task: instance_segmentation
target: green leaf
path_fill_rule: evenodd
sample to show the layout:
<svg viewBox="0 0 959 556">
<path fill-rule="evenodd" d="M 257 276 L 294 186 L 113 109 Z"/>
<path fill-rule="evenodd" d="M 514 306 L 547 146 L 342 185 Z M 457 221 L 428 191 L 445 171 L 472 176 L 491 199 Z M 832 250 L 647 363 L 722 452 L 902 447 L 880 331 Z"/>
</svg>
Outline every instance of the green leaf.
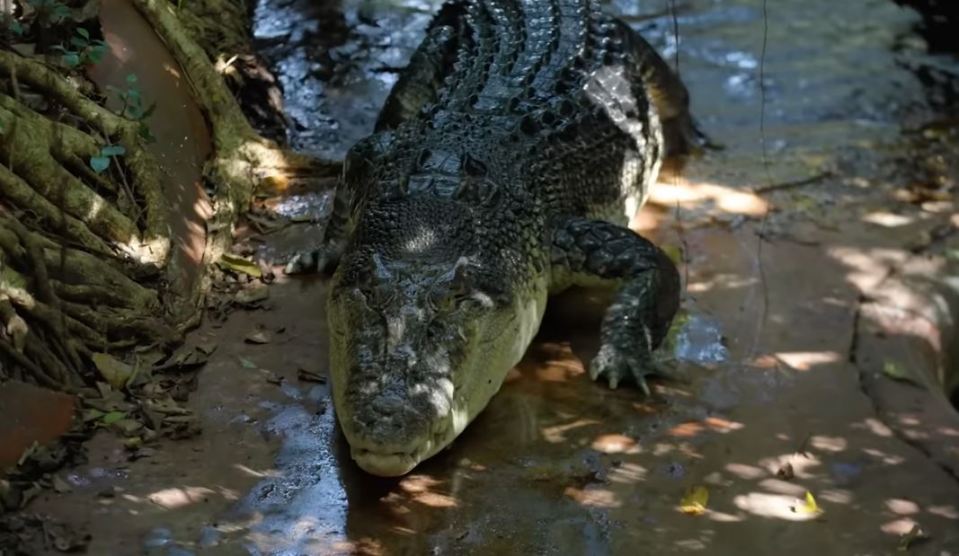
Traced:
<svg viewBox="0 0 959 556">
<path fill-rule="evenodd" d="M 98 409 L 92 408 L 87 408 L 82 413 L 82 421 L 87 422 L 99 419 L 105 415 L 105 412 Z"/>
<path fill-rule="evenodd" d="M 107 413 L 100 419 L 102 423 L 109 425 L 117 422 L 125 418 L 126 418 L 126 412 L 120 411 L 112 411 Z"/>
<path fill-rule="evenodd" d="M 85 48 L 89 44 L 88 41 L 80 37 L 72 37 L 69 42 L 72 45 L 80 49 Z"/>
<path fill-rule="evenodd" d="M 131 73 L 126 76 L 126 82 L 131 85 L 136 84 L 138 79 L 136 75 Z"/>
<path fill-rule="evenodd" d="M 89 40 L 90 36 L 88 31 L 84 28 L 81 27 L 76 29 L 76 33 L 83 38 Z"/>
<path fill-rule="evenodd" d="M 883 365 L 882 372 L 888 377 L 894 380 L 898 381 L 911 383 L 916 385 L 920 384 L 917 379 L 910 370 L 898 362 L 890 360 L 886 360 Z"/>
<path fill-rule="evenodd" d="M 146 124 L 141 121 L 138 129 L 138 133 L 141 138 L 148 143 L 152 143 L 156 141 L 156 137 L 152 133 L 150 129 Z"/>
<path fill-rule="evenodd" d="M 105 53 L 105 47 L 102 45 L 98 45 L 89 48 L 86 53 L 87 58 L 94 64 L 101 62 Z"/>
<path fill-rule="evenodd" d="M 122 145 L 108 145 L 101 148 L 100 155 L 104 157 L 117 156 L 124 155 L 126 151 Z"/>
<path fill-rule="evenodd" d="M 101 173 L 109 167 L 110 161 L 109 157 L 99 156 L 95 156 L 90 158 L 89 162 L 92 169 L 97 173 Z"/>
<path fill-rule="evenodd" d="M 246 358 L 240 357 L 239 360 L 241 364 L 244 368 L 250 369 L 257 368 L 257 365 L 250 360 Z"/>
<path fill-rule="evenodd" d="M 78 66 L 80 62 L 80 57 L 78 53 L 68 51 L 63 54 L 62 59 L 64 63 L 67 67 L 72 68 Z"/>
<path fill-rule="evenodd" d="M 53 8 L 50 19 L 52 23 L 58 23 L 67 18 L 71 13 L 68 7 L 62 4 L 56 3 Z"/>
</svg>

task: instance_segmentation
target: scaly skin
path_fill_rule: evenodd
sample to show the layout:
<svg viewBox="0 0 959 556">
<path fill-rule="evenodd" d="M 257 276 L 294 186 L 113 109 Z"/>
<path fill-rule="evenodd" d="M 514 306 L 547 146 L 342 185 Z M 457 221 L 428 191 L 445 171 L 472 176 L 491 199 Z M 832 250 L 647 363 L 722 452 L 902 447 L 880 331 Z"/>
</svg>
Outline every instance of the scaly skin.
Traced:
<svg viewBox="0 0 959 556">
<path fill-rule="evenodd" d="M 645 200 L 666 149 L 680 151 L 698 138 L 687 109 L 686 89 L 645 41 L 590 0 L 461 0 L 444 6 L 386 102 L 374 133 L 349 152 L 324 247 L 293 259 L 288 272 L 335 269 L 328 305 L 331 340 L 331 380 L 335 410 L 356 462 L 370 474 L 400 476 L 450 443 L 488 403 L 538 330 L 549 294 L 570 286 L 604 284 L 619 288 L 603 322 L 601 350 L 591 364 L 592 378 L 605 377 L 611 387 L 630 379 L 646 390 L 644 377 L 654 371 L 649 356 L 665 335 L 678 304 L 679 280 L 675 267 L 657 247 L 624 226 Z"/>
</svg>

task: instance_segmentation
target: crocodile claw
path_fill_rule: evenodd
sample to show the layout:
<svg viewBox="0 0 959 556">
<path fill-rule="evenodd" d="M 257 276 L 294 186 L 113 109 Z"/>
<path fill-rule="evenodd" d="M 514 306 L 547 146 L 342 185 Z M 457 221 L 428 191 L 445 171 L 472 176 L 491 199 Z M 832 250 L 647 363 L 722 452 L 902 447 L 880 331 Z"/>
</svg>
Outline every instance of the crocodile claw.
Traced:
<svg viewBox="0 0 959 556">
<path fill-rule="evenodd" d="M 592 360 L 589 370 L 590 377 L 594 380 L 605 377 L 611 389 L 615 389 L 624 381 L 633 380 L 646 396 L 650 396 L 651 392 L 646 382 L 646 377 L 654 375 L 672 379 L 672 374 L 660 361 L 655 361 L 648 355 L 644 356 L 621 349 L 609 344 L 604 344 L 597 355 Z"/>
<path fill-rule="evenodd" d="M 330 257 L 326 249 L 321 248 L 313 250 L 300 251 L 293 255 L 284 268 L 284 273 L 289 275 L 298 274 L 306 274 L 323 272 L 330 263 Z"/>
</svg>

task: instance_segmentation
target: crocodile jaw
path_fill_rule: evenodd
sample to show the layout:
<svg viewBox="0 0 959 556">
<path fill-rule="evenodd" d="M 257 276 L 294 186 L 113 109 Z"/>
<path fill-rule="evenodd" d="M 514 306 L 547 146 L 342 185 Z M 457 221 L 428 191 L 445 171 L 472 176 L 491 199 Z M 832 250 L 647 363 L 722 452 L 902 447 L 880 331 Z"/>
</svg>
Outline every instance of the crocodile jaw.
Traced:
<svg viewBox="0 0 959 556">
<path fill-rule="evenodd" d="M 344 321 L 334 312 L 329 313 L 331 318 L 330 375 L 333 397 L 333 403 L 337 418 L 351 448 L 351 456 L 360 468 L 373 475 L 391 477 L 404 475 L 451 444 L 486 406 L 499 389 L 508 372 L 521 360 L 528 346 L 537 332 L 545 310 L 548 287 L 546 277 L 535 281 L 525 296 L 515 300 L 507 323 L 494 322 L 487 329 L 494 332 L 488 340 L 478 344 L 459 370 L 453 372 L 461 375 L 460 386 L 453 392 L 450 412 L 444 417 L 433 422 L 428 435 L 402 446 L 377 444 L 354 434 L 353 419 L 354 412 L 345 395 L 347 380 L 344 370 L 350 368 L 347 335 L 349 331 L 338 334 L 334 327 Z"/>
</svg>

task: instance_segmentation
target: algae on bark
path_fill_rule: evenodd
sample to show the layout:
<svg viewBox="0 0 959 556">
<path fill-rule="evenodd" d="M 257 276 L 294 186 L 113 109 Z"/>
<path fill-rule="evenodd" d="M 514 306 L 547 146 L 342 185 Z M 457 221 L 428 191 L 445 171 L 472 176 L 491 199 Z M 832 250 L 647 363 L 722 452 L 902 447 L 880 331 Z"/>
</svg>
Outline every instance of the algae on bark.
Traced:
<svg viewBox="0 0 959 556">
<path fill-rule="evenodd" d="M 137 346 L 171 347 L 200 317 L 204 280 L 195 280 L 191 292 L 171 291 L 181 270 L 171 255 L 170 210 L 164 198 L 161 166 L 145 147 L 140 123 L 114 113 L 103 106 L 103 95 L 78 72 L 58 63 L 54 54 L 0 44 L 0 359 L 0 379 L 14 377 L 61 389 L 74 390 L 98 380 L 90 356 Z M 191 0 L 189 12 L 177 13 L 176 6 L 164 0 L 129 0 L 159 35 L 182 69 L 211 132 L 214 147 L 203 176 L 212 189 L 213 216 L 207 223 L 206 248 L 201 266 L 210 264 L 228 247 L 234 222 L 247 208 L 258 179 L 288 174 L 330 176 L 338 166 L 290 153 L 258 134 L 246 119 L 211 55 L 194 40 L 190 32 L 202 30 L 209 49 L 211 22 L 198 26 L 194 13 L 223 8 L 220 0 Z M 243 11 L 231 5 L 221 31 L 240 47 Z M 108 170 L 97 173 L 88 161 L 108 145 L 122 146 L 123 156 L 112 156 Z M 65 26 L 72 35 L 76 24 Z"/>
</svg>

